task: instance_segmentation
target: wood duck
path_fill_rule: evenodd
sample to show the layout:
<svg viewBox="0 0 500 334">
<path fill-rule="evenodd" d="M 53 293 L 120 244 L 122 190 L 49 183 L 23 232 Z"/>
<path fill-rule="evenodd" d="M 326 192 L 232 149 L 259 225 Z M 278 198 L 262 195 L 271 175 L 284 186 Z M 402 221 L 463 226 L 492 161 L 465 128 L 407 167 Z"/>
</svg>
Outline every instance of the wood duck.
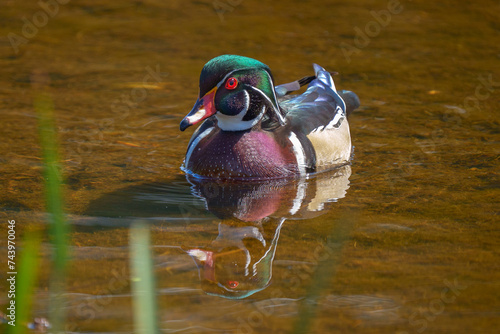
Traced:
<svg viewBox="0 0 500 334">
<path fill-rule="evenodd" d="M 195 131 L 188 146 L 183 169 L 191 175 L 203 178 L 213 178 L 226 180 L 282 178 L 296 177 L 337 167 L 348 163 L 352 152 L 349 128 L 347 116 L 359 106 L 359 99 L 352 91 L 337 91 L 330 73 L 318 65 L 314 64 L 315 76 L 307 77 L 297 81 L 275 87 L 273 77 L 268 66 L 255 59 L 234 55 L 222 55 L 211 60 L 203 67 L 200 77 L 200 90 L 199 97 L 191 111 L 180 123 L 181 131 L 204 120 L 203 124 Z M 301 95 L 287 95 L 308 83 L 308 89 Z"/>
</svg>

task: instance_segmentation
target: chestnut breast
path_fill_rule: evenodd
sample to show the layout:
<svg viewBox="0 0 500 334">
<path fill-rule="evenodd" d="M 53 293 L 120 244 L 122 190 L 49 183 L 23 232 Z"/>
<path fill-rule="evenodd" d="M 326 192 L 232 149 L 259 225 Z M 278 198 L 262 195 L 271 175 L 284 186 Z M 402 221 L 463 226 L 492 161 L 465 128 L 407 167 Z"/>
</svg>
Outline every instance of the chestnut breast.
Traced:
<svg viewBox="0 0 500 334">
<path fill-rule="evenodd" d="M 197 143 L 193 143 L 192 151 L 186 162 L 186 168 L 190 171 L 201 176 L 226 179 L 253 178 L 268 178 L 291 177 L 297 175 L 299 171 L 296 158 L 293 152 L 292 145 L 289 141 L 278 143 L 271 132 L 250 130 L 246 131 L 225 131 L 215 128 Z"/>
</svg>

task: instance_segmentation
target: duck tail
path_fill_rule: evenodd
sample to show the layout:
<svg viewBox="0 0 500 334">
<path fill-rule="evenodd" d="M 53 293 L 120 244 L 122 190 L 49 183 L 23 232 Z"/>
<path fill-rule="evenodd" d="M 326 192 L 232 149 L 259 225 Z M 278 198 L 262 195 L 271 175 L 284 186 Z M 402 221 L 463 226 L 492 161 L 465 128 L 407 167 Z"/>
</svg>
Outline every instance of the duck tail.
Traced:
<svg viewBox="0 0 500 334">
<path fill-rule="evenodd" d="M 343 90 L 337 91 L 331 73 L 327 71 L 323 68 L 317 64 L 313 64 L 314 69 L 316 74 L 316 78 L 325 86 L 329 87 L 332 91 L 334 98 L 344 111 L 347 118 L 355 110 L 360 106 L 360 101 L 357 95 L 351 91 Z"/>
<path fill-rule="evenodd" d="M 317 64 L 313 64 L 315 72 L 316 78 L 310 85 L 316 85 L 321 87 L 327 91 L 332 96 L 336 103 L 342 110 L 344 115 L 347 116 L 346 105 L 342 97 L 338 94 L 331 74 L 322 67 Z"/>
<path fill-rule="evenodd" d="M 315 75 L 311 76 L 307 76 L 293 82 L 276 86 L 275 89 L 277 97 L 282 97 L 298 90 L 303 86 L 310 84 L 313 81 L 317 79 L 320 83 L 319 85 L 328 89 L 329 89 L 331 94 L 344 111 L 347 118 L 356 109 L 360 106 L 360 101 L 357 95 L 351 91 L 343 90 L 337 91 L 336 87 L 333 80 L 332 75 L 336 75 L 339 73 L 327 71 L 322 67 L 316 64 L 313 64 Z"/>
<path fill-rule="evenodd" d="M 331 72 L 326 71 L 324 68 L 317 64 L 313 64 L 314 69 L 316 78 L 320 81 L 325 85 L 329 87 L 335 92 L 337 92 L 333 79 L 330 73 Z"/>
<path fill-rule="evenodd" d="M 346 90 L 339 90 L 338 93 L 344 101 L 346 105 L 346 114 L 348 118 L 352 112 L 360 106 L 360 101 L 358 97 L 354 92 Z"/>
</svg>

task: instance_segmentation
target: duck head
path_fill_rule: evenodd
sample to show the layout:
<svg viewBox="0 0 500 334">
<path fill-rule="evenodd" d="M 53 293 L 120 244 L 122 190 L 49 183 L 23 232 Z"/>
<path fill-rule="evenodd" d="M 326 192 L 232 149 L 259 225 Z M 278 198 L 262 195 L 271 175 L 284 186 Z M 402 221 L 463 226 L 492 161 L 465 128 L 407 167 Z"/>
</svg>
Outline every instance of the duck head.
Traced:
<svg viewBox="0 0 500 334">
<path fill-rule="evenodd" d="M 200 77 L 200 90 L 199 97 L 193 108 L 180 124 L 180 130 L 183 131 L 188 127 L 213 116 L 217 119 L 217 126 L 225 131 L 241 131 L 249 129 L 258 124 L 265 116 L 283 125 L 285 121 L 277 102 L 272 75 L 268 66 L 254 59 L 235 55 L 222 55 L 211 60 L 203 67 Z"/>
</svg>

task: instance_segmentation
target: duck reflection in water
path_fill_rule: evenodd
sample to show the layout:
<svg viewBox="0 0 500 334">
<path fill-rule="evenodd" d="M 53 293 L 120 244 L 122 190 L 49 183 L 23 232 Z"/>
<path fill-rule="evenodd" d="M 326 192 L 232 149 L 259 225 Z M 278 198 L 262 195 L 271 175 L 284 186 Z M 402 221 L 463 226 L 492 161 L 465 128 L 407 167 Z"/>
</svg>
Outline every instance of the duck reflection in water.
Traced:
<svg viewBox="0 0 500 334">
<path fill-rule="evenodd" d="M 188 176 L 188 180 L 192 185 L 193 194 L 204 200 L 209 211 L 222 220 L 218 226 L 218 236 L 206 247 L 182 247 L 193 258 L 198 266 L 202 288 L 206 293 L 232 299 L 239 299 L 247 297 L 266 288 L 270 283 L 272 275 L 272 266 L 282 226 L 287 219 L 307 219 L 321 215 L 325 208 L 325 203 L 332 202 L 344 197 L 349 184 L 350 166 L 346 165 L 333 171 L 314 175 L 308 179 L 290 180 L 269 180 L 259 183 L 233 183 L 202 180 Z"/>
<path fill-rule="evenodd" d="M 210 181 L 181 176 L 168 183 L 149 183 L 131 186 L 106 195 L 92 202 L 86 210 L 86 215 L 79 218 L 74 217 L 73 222 L 84 232 L 88 231 L 87 225 L 101 226 L 108 228 L 127 226 L 137 219 L 146 220 L 152 224 L 160 224 L 165 247 L 180 248 L 194 259 L 199 271 L 202 289 L 209 294 L 235 299 L 247 297 L 267 287 L 270 283 L 272 275 L 272 264 L 277 249 L 281 229 L 286 227 L 285 220 L 304 220 L 313 218 L 327 212 L 327 203 L 344 197 L 349 186 L 350 166 L 346 165 L 334 170 L 311 175 L 307 178 L 293 179 L 273 179 L 258 183 L 244 182 L 235 183 Z M 196 233 L 184 233 L 191 230 Z M 214 216 L 218 218 L 214 223 Z"/>
</svg>

